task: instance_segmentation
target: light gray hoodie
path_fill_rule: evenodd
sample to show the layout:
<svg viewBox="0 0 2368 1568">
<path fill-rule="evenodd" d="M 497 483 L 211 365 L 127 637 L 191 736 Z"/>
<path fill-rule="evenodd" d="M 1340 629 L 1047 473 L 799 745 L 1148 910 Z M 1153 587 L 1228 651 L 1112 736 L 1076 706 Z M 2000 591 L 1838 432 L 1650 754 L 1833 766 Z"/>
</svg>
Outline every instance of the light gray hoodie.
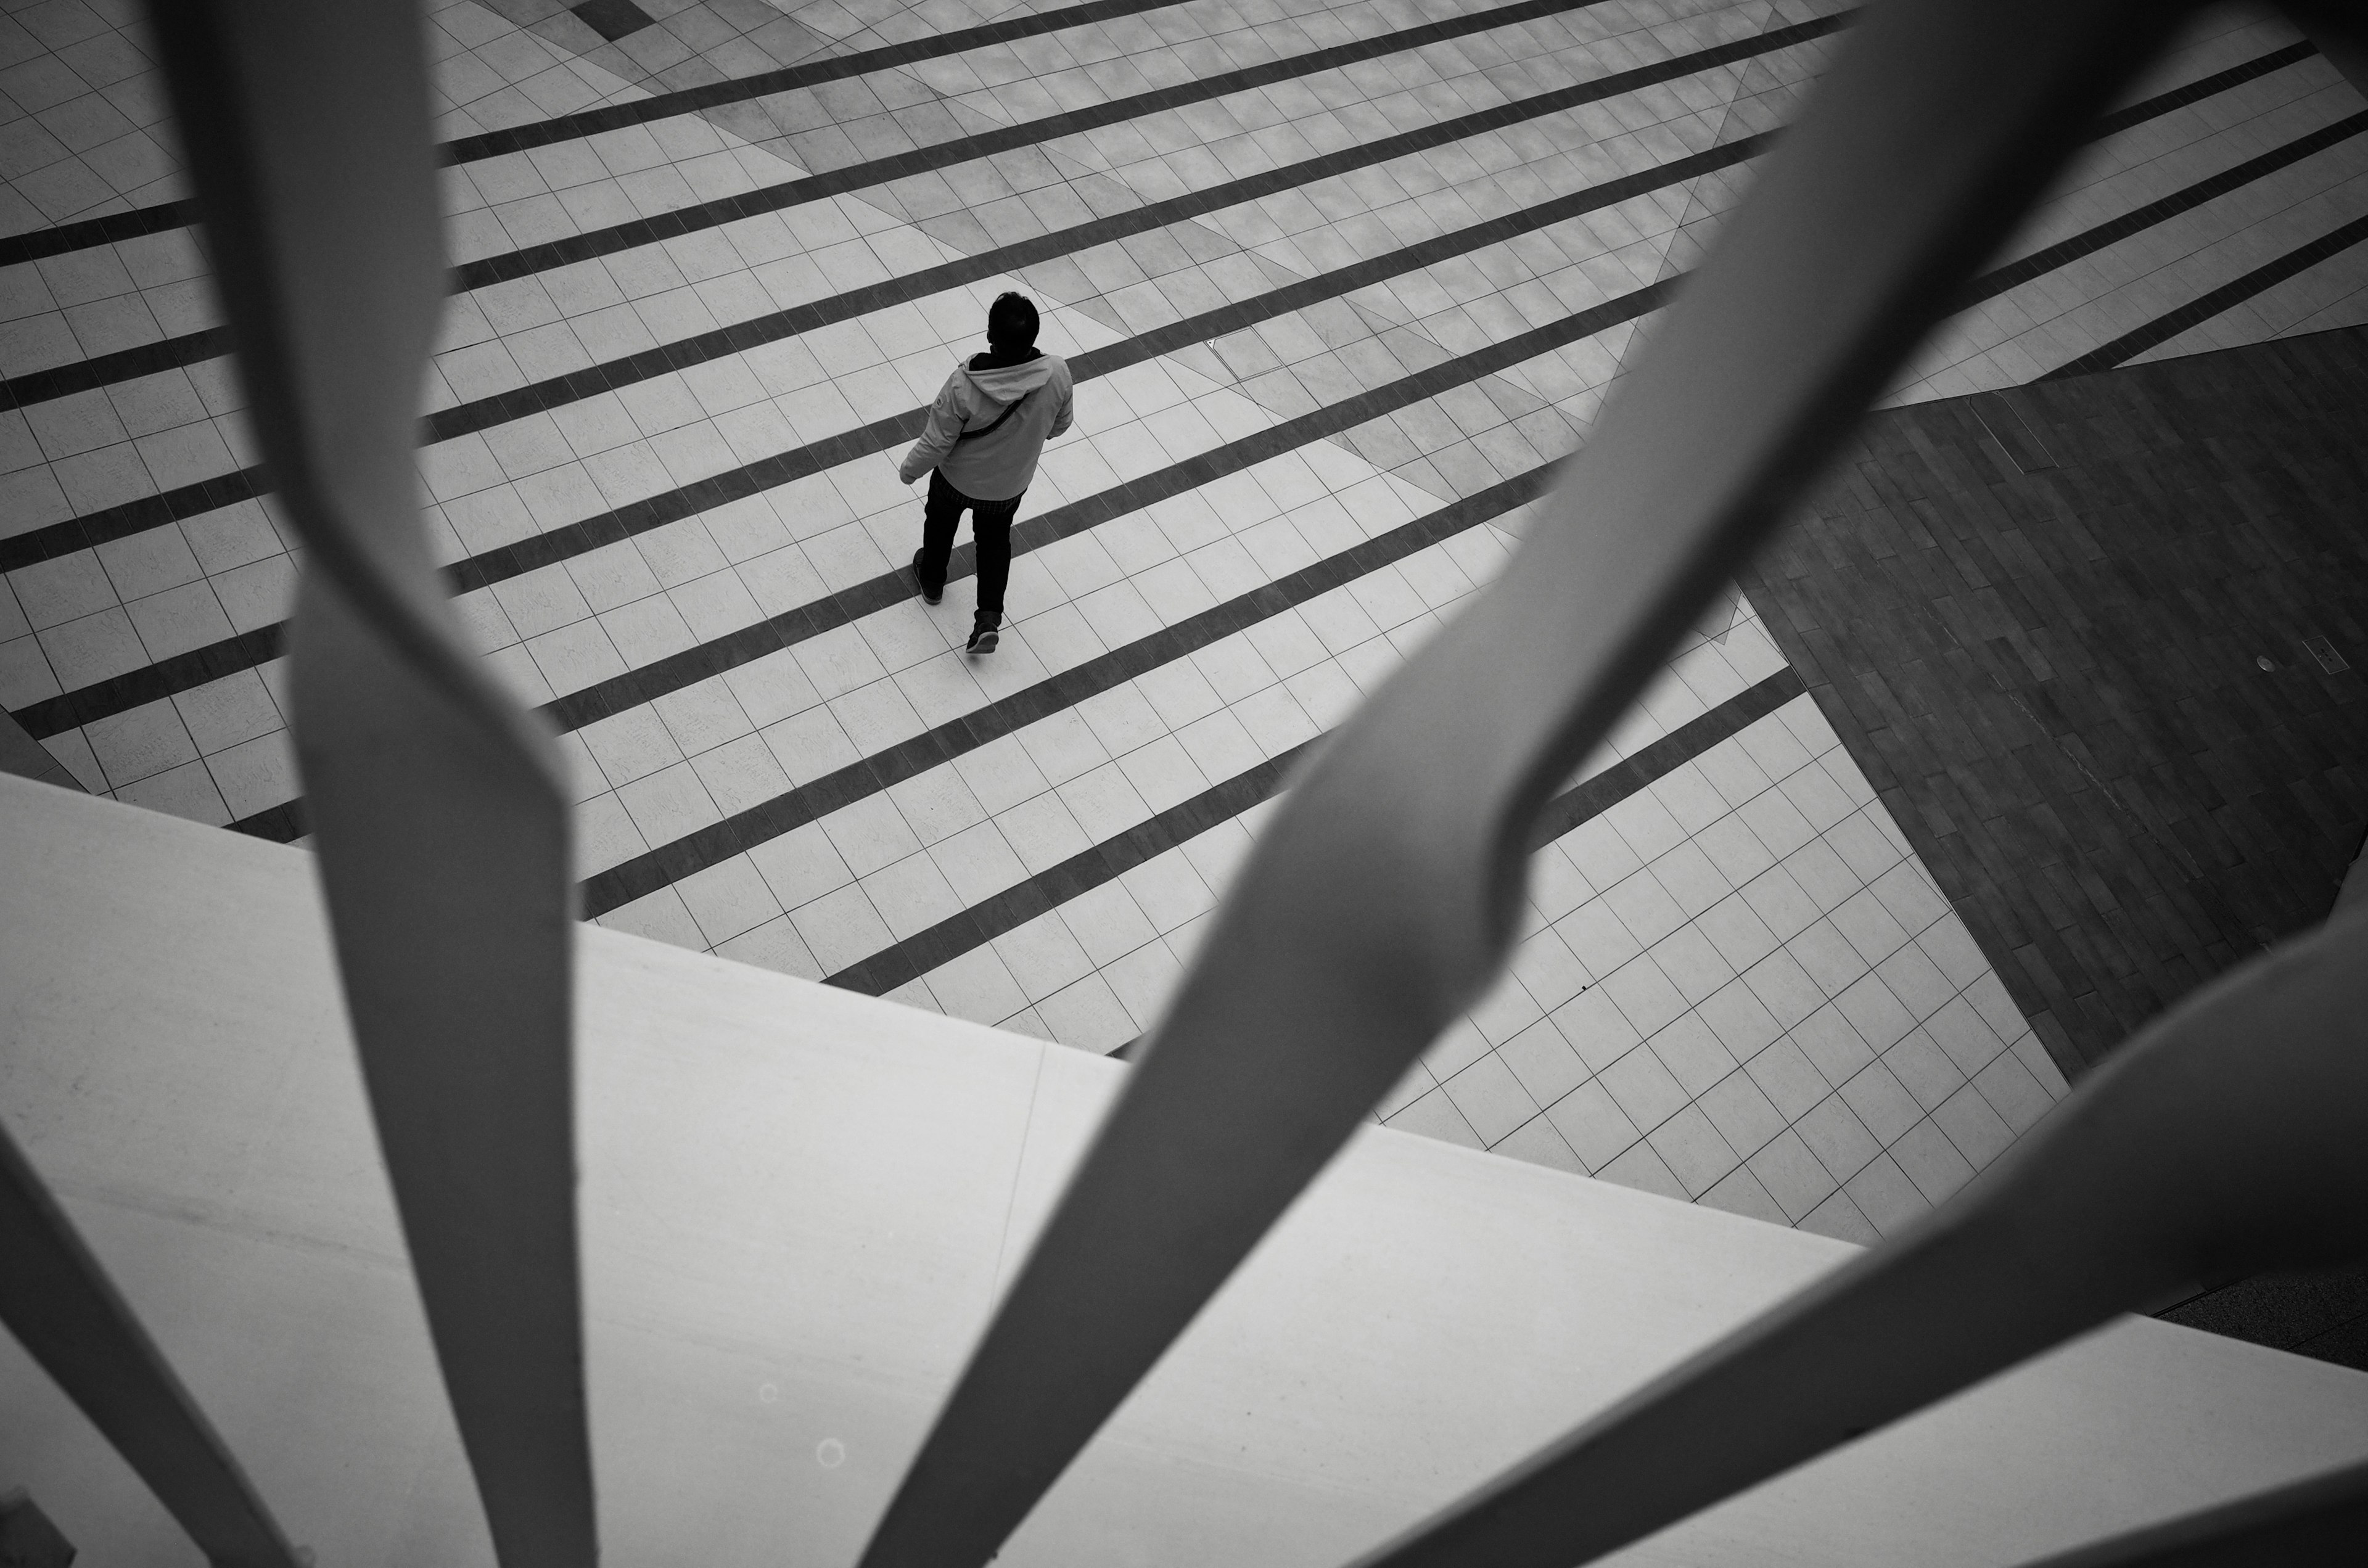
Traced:
<svg viewBox="0 0 2368 1568">
<path fill-rule="evenodd" d="M 936 468 L 959 493 L 976 500 L 1004 500 L 1019 494 L 1030 483 L 1044 443 L 1070 428 L 1073 414 L 1073 388 L 1069 369 L 1060 356 L 1042 354 L 1016 365 L 988 368 L 957 367 L 936 398 L 921 437 L 903 460 L 899 474 L 908 484 Z M 984 430 L 1017 400 L 1020 404 L 990 433 L 961 440 L 963 430 Z"/>
</svg>

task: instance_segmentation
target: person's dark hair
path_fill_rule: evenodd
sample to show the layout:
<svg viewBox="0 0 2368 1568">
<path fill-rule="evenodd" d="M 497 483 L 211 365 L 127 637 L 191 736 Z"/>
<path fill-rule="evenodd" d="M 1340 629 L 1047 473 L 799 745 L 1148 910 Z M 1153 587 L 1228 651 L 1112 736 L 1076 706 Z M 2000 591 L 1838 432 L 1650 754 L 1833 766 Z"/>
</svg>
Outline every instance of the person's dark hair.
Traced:
<svg viewBox="0 0 2368 1568">
<path fill-rule="evenodd" d="M 1037 308 L 1027 297 L 1015 291 L 1008 291 L 997 297 L 990 306 L 987 321 L 987 337 L 990 347 L 1000 353 L 1032 347 L 1038 334 L 1040 319 Z"/>
</svg>

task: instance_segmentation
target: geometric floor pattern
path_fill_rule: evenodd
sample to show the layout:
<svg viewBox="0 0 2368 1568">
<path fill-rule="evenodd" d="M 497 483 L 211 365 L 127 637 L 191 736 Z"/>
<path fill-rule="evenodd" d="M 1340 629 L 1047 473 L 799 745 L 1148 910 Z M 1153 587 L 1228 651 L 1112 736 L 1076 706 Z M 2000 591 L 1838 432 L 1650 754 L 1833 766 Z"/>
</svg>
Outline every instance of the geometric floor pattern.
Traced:
<svg viewBox="0 0 2368 1568">
<path fill-rule="evenodd" d="M 1105 1052 L 1151 1024 L 1293 760 L 1508 562 L 1544 489 L 1839 45 L 1850 13 L 1831 4 L 1121 0 L 1066 6 L 887 0 L 458 0 L 430 7 L 455 291 L 427 393 L 422 499 L 466 630 L 493 670 L 559 727 L 574 767 L 586 912 L 605 925 Z M 1846 1237 L 1869 1240 L 1949 1195 L 2048 1110 L 2065 1081 L 1746 601 L 1729 595 L 1557 802 L 1510 972 L 1376 1110 L 1394 1126 Z M 302 840 L 301 790 L 280 714 L 281 626 L 300 563 L 256 462 L 142 20 L 118 0 L 0 6 L 0 704 L 94 792 L 271 837 Z M 1909 402 L 2368 320 L 2368 113 L 2328 62 L 2266 12 L 2207 12 L 2100 128 L 2052 197 L 1888 395 Z M 1076 430 L 1052 446 L 1021 509 L 1002 649 L 968 659 L 968 550 L 939 608 L 901 584 L 920 510 L 894 467 L 951 363 L 981 346 L 986 301 L 1025 289 L 1077 376 Z"/>
</svg>

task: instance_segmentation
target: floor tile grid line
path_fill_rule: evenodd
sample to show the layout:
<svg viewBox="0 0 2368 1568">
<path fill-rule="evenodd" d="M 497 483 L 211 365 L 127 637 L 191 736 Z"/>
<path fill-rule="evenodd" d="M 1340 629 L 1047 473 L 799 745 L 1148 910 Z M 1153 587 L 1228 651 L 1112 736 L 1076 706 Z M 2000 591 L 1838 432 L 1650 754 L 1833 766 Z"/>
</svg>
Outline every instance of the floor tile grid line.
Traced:
<svg viewBox="0 0 2368 1568">
<path fill-rule="evenodd" d="M 819 301 L 805 303 L 427 415 L 430 438 L 440 439 L 798 334 L 951 287 L 1291 190 L 1321 179 L 1732 62 L 1742 55 L 1772 52 L 1804 40 L 1768 34 L 1449 119 L 1094 220 Z M 0 408 L 20 407 L 227 354 L 232 347 L 226 328 L 217 326 L 0 380 Z M 709 204 L 719 214 L 673 232 L 559 256 L 567 246 L 638 227 L 631 223 L 464 265 L 450 276 L 455 294 L 777 210 L 768 205 L 743 213 L 721 210 L 737 197 Z M 903 176 L 880 172 L 892 159 L 854 165 L 770 188 L 785 192 L 820 179 L 867 174 L 849 189 L 866 188 Z M 544 259 L 494 278 L 476 271 L 540 253 Z M 782 208 L 848 191 L 822 190 L 777 204 Z M 639 224 L 669 223 L 681 213 L 668 213 Z"/>
<path fill-rule="evenodd" d="M 621 527 L 623 538 L 884 449 L 916 434 L 925 411 L 915 410 L 832 437 L 464 561 L 446 569 L 456 593 L 471 591 L 612 542 L 609 528 Z M 1410 267 L 1430 264 L 1435 250 L 1495 243 L 1500 228 L 1515 233 L 1634 194 L 1627 187 L 1681 165 L 1667 165 L 1415 245 L 1080 356 L 1073 362 L 1084 380 L 1322 298 L 1332 298 Z M 262 628 L 28 707 L 16 716 L 39 739 L 276 657 L 275 629 Z M 2052 269 L 2136 232 L 2118 218 L 2040 253 Z M 1956 303 L 1962 310 L 2041 277 L 2026 257 L 1973 280 Z M 2237 187 L 2225 172 L 2151 205 L 2156 222 Z M 2305 154 L 2271 153 L 2246 165 L 2257 178 Z M 699 667 L 702 649 L 674 656 L 689 680 L 715 672 Z M 2345 136 L 2367 126 L 2368 114 L 2342 122 Z M 2332 127 L 2300 140 L 2317 151 Z M 967 570 L 967 544 L 958 549 L 956 572 Z M 1689 172 L 1713 151 L 1682 163 Z"/>
<path fill-rule="evenodd" d="M 1198 192 L 1166 200 L 1144 228 L 1160 227 L 1337 175 L 1446 144 L 1620 93 L 1716 67 L 1699 54 L 1679 58 L 1687 68 L 1607 90 L 1608 78 L 1417 129 L 1215 187 L 1225 199 L 1212 202 Z M 264 494 L 269 485 L 259 463 L 0 540 L 0 571 L 13 570 Z M 1126 212 L 1078 226 L 1060 245 L 1029 241 L 1001 250 L 1008 266 L 1054 258 L 1074 249 L 1144 231 L 1124 225 L 1134 214 Z M 601 366 L 546 382 L 541 398 L 540 411 L 612 388 Z M 905 301 L 894 279 L 855 292 L 880 306 Z M 1735 47 L 1756 53 L 1788 46 L 1763 35 Z M 770 336 L 727 342 L 720 352 L 741 351 L 772 340 Z M 724 340 L 746 331 L 745 324 L 688 341 Z M 963 263 L 943 264 L 951 277 Z M 841 318 L 815 316 L 814 325 Z M 1595 95 L 1564 102 L 1572 94 Z M 814 310 L 827 301 L 797 309 Z"/>
<path fill-rule="evenodd" d="M 1231 820 L 1274 795 L 1301 756 L 1323 744 L 1325 736 L 1298 744 L 918 934 L 825 978 L 823 983 L 875 995 L 885 994 L 1223 822 Z M 1766 678 L 1547 803 L 1528 842 L 1532 851 L 1633 795 L 1803 691 L 1799 675 L 1788 668 Z"/>
<path fill-rule="evenodd" d="M 584 913 L 597 916 L 901 781 L 1356 580 L 1532 500 L 1550 483 L 1554 465 L 1547 465 L 1424 516 L 1103 654 L 712 825 L 583 879 Z"/>
<path fill-rule="evenodd" d="M 1478 14 L 1254 66 L 800 177 L 776 185 L 463 264 L 455 271 L 466 288 L 476 288 L 874 186 L 1203 101 L 1503 26 L 1514 10 L 1538 6 L 1540 16 L 1575 7 L 1579 0 L 1526 0 L 1525 6 Z M 1571 108 L 1827 35 L 1846 26 L 1854 13 L 1844 13 L 1633 69 L 1464 117 L 1481 130 L 1552 111 L 1527 107 L 1567 97 Z"/>
<path fill-rule="evenodd" d="M 266 494 L 269 484 L 258 464 L 36 529 L 0 541 L 0 571 L 11 571 L 148 529 Z M 2267 73 L 2260 68 L 2270 56 L 2241 68 L 2204 79 L 2173 94 L 2161 95 L 2132 107 L 2123 114 L 2135 117 L 2143 109 L 2146 118 L 2170 112 L 2203 96 L 2223 91 Z M 502 398 L 520 398 L 525 392 L 539 391 L 538 407 L 512 413 L 547 410 L 571 399 L 551 390 L 575 378 L 556 378 L 550 381 L 498 396 Z M 897 279 L 836 298 L 865 297 L 870 309 L 904 301 L 907 296 L 896 289 Z M 1070 233 L 1077 244 L 1099 243 L 1136 232 L 1132 229 L 1102 231 L 1113 220 L 1102 220 Z M 712 338 L 721 340 L 735 331 L 746 331 L 747 324 L 654 350 L 649 354 L 706 355 L 703 349 L 693 347 Z M 576 378 L 589 378 L 593 372 L 603 372 L 600 381 L 582 381 L 572 396 L 583 397 L 611 389 L 605 373 L 613 369 L 622 369 L 629 361 L 620 361 L 575 374 Z M 996 251 L 1007 267 L 1050 257 L 1036 256 L 1034 241 Z M 1294 166 L 1306 178 L 1323 177 L 1307 170 L 1325 164 L 1324 174 L 1343 172 L 1327 165 L 1351 153 L 1361 154 L 1366 149 L 1360 148 Z M 1428 128 L 1369 146 L 1379 149 L 1382 161 L 1400 153 L 1385 150 L 1395 142 L 1430 137 L 1438 128 Z M 2119 117 L 2098 134 L 2116 132 L 2138 122 L 2138 119 Z M 1263 176 L 1253 176 L 1251 180 L 1236 182 L 1225 188 L 1230 190 L 1264 183 Z M 431 432 L 437 429 L 436 420 L 452 415 L 452 410 L 427 416 Z M 837 309 L 834 301 L 823 301 L 801 309 Z M 752 343 L 735 342 L 719 351 L 731 352 L 756 346 Z M 951 279 L 966 263 L 948 264 L 945 275 Z M 843 315 L 835 313 L 816 318 L 814 325 L 843 319 Z M 1272 194 L 1262 190 L 1237 198 L 1254 200 L 1256 194 Z M 1215 206 L 1233 205 L 1234 197 Z M 498 399 L 479 400 L 489 405 Z M 1216 209 L 1196 208 L 1196 212 Z"/>
<path fill-rule="evenodd" d="M 2041 380 L 2053 381 L 2111 369 L 2169 340 L 2368 238 L 2368 216 L 2345 224 L 2143 325 L 2047 372 Z"/>
<path fill-rule="evenodd" d="M 1648 313 L 1673 291 L 1675 278 L 1651 284 L 1591 309 L 1274 426 L 1110 489 L 1024 519 L 1011 531 L 1014 555 L 1023 554 L 1257 463 Z M 814 636 L 894 603 L 910 593 L 908 575 L 894 570 L 557 700 L 572 727 L 647 701 L 651 697 Z M 769 459 L 458 563 L 468 567 L 498 556 L 501 570 L 479 564 L 465 574 L 448 567 L 448 581 L 462 581 L 467 591 L 606 546 L 803 476 L 780 459 Z M 229 672 L 222 665 L 257 644 L 236 637 L 17 710 L 17 721 L 40 740 L 99 717 L 98 707 L 116 712 L 162 695 L 166 676 L 191 685 Z M 974 571 L 974 545 L 966 540 L 952 551 L 949 582 Z"/>
</svg>

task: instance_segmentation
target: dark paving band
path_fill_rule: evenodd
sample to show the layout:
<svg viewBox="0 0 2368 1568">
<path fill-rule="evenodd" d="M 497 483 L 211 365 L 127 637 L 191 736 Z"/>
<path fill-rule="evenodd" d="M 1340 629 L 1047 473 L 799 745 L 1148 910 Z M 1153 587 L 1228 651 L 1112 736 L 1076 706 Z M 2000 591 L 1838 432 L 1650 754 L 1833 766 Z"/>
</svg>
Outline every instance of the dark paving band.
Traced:
<svg viewBox="0 0 2368 1568">
<path fill-rule="evenodd" d="M 2368 110 L 2352 115 L 2167 196 L 1998 268 L 1978 279 L 1952 307 L 1952 311 L 1964 309 L 2007 288 L 2015 287 L 2255 181 L 2368 131 Z"/>
<path fill-rule="evenodd" d="M 919 435 L 927 410 L 916 409 L 465 559 L 445 570 L 454 593 L 469 592 L 595 551 L 709 510 L 882 451 Z M 1090 380 L 1186 346 L 1218 338 L 1268 318 L 1339 297 L 1384 278 L 1639 194 L 1673 177 L 1658 169 L 1600 187 L 1275 290 L 1078 356 L 1071 367 L 1077 381 Z M 281 629 L 277 622 L 28 706 L 16 716 L 38 739 L 182 691 L 278 656 Z M 1601 317 L 1599 312 L 1640 298 L 1633 294 L 1542 330 L 1589 335 L 1632 316 Z M 1414 391 L 1382 413 L 1487 373 L 1455 374 L 1450 368 L 1481 362 L 1469 355 L 1421 374 L 1440 378 L 1430 391 Z M 1683 162 L 1692 174 L 1727 165 L 1757 151 L 1755 142 L 1740 142 Z M 1325 437 L 1363 423 L 1368 415 L 1319 429 L 1325 410 L 1292 423 Z M 696 667 L 714 643 L 649 667 Z M 955 574 L 970 570 L 970 546 L 956 551 Z M 1015 550 L 1031 536 L 1032 519 L 1015 533 Z M 867 584 L 847 591 L 867 605 Z M 1641 301 L 1635 313 L 1654 308 L 1652 301 Z M 834 618 L 814 631 L 843 623 Z"/>
<path fill-rule="evenodd" d="M 2368 216 L 2351 222 L 2203 295 L 2046 373 L 2041 380 L 2051 381 L 2111 369 L 2147 351 L 2329 258 L 2368 239 Z"/>
<path fill-rule="evenodd" d="M 593 875 L 583 883 L 586 915 L 602 914 L 1098 695 L 1513 510 L 1545 490 L 1553 465 L 1541 466 L 1103 654 L 712 825 Z"/>
<path fill-rule="evenodd" d="M 826 978 L 825 983 L 875 995 L 884 994 L 1254 807 L 1277 791 L 1300 756 L 1323 742 L 1305 742 L 958 914 Z M 1531 848 L 1542 847 L 1675 770 L 1806 690 L 1800 676 L 1789 665 L 1549 801 L 1530 836 Z"/>
<path fill-rule="evenodd" d="M 604 913 L 1105 691 L 1504 514 L 1543 493 L 1554 467 L 1548 463 L 1508 480 L 1026 688 L 693 833 L 597 873 L 582 884 L 586 917 Z M 232 823 L 233 829 L 284 843 L 308 831 L 299 800 Z"/>
</svg>

